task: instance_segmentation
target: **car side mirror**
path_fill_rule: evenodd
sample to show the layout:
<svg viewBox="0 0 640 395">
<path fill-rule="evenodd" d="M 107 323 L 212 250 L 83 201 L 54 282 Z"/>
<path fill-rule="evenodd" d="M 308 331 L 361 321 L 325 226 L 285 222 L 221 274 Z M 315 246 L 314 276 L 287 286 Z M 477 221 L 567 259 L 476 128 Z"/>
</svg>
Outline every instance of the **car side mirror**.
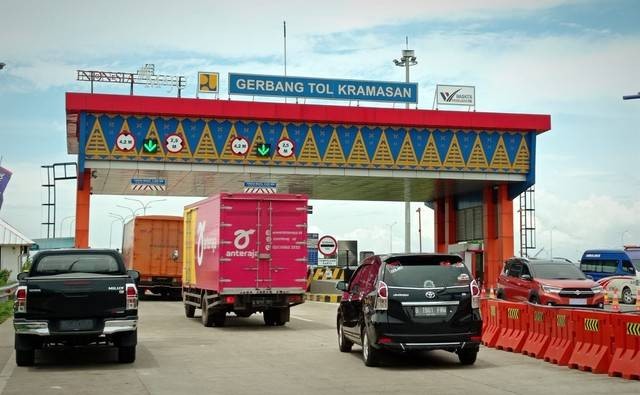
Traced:
<svg viewBox="0 0 640 395">
<path fill-rule="evenodd" d="M 128 274 L 130 278 L 137 282 L 140 277 L 140 273 L 136 270 L 135 270 L 129 269 L 131 270 L 127 270 L 127 274 Z"/>
<path fill-rule="evenodd" d="M 527 281 L 532 281 L 532 279 L 531 275 L 527 274 L 524 274 L 520 276 L 521 279 Z"/>
<path fill-rule="evenodd" d="M 28 277 L 28 272 L 20 272 L 17 276 L 17 280 L 20 281 L 22 281 Z"/>
<path fill-rule="evenodd" d="M 340 281 L 336 283 L 336 289 L 341 290 L 339 291 L 347 292 L 348 288 L 348 283 L 345 281 Z"/>
</svg>

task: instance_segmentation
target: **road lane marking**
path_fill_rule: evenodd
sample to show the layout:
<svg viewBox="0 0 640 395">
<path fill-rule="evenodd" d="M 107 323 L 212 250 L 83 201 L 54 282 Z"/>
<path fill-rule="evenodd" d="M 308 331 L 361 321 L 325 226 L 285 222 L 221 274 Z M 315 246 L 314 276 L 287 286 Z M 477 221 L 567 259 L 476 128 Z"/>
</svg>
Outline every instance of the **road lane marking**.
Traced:
<svg viewBox="0 0 640 395">
<path fill-rule="evenodd" d="M 16 366 L 15 363 L 15 349 L 11 354 L 7 362 L 0 373 L 0 394 L 3 393 L 4 389 Z"/>
<path fill-rule="evenodd" d="M 308 319 L 295 316 L 290 316 L 293 318 L 304 321 L 309 322 L 315 322 L 315 321 Z"/>
</svg>

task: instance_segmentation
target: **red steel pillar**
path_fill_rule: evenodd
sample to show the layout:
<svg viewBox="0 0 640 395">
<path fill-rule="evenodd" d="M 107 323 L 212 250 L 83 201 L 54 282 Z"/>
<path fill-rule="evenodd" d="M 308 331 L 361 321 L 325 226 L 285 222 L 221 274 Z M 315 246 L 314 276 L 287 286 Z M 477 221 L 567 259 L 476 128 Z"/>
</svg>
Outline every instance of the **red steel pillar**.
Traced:
<svg viewBox="0 0 640 395">
<path fill-rule="evenodd" d="M 85 169 L 83 173 L 79 174 L 76 199 L 76 215 L 75 246 L 77 248 L 89 248 L 89 224 L 90 202 L 91 180 L 91 169 Z"/>
<path fill-rule="evenodd" d="M 448 246 L 457 242 L 456 237 L 456 222 L 454 202 L 454 198 L 450 196 L 444 198 L 436 199 L 434 207 L 434 213 L 435 219 L 434 223 L 435 227 L 434 232 L 435 238 L 434 242 L 435 246 L 435 252 L 442 253 L 446 253 L 448 250 Z"/>
<path fill-rule="evenodd" d="M 508 194 L 507 185 L 501 185 L 492 187 L 485 187 L 483 193 L 483 207 L 484 259 L 485 287 L 495 289 L 499 274 L 506 259 L 511 258 L 514 254 L 513 217 L 513 202 L 509 199 Z"/>
</svg>

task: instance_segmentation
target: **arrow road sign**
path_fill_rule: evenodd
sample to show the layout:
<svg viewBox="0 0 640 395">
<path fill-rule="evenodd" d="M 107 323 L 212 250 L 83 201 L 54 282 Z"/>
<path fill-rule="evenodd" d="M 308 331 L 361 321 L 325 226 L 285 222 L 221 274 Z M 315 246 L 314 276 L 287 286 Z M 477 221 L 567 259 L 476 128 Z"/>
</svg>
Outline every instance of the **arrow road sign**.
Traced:
<svg viewBox="0 0 640 395">
<path fill-rule="evenodd" d="M 335 238 L 331 236 L 327 235 L 320 238 L 318 242 L 318 251 L 327 257 L 336 253 L 338 244 Z"/>
<path fill-rule="evenodd" d="M 157 139 L 144 139 L 143 144 L 143 152 L 152 154 L 157 152 L 158 150 L 158 144 Z"/>
</svg>

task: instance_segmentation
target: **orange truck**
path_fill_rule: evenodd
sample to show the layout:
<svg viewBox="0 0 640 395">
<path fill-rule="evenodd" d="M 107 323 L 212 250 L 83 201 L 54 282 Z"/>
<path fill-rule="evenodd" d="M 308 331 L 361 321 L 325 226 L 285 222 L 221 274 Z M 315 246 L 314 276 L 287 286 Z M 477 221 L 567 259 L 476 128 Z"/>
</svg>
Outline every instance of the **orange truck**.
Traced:
<svg viewBox="0 0 640 395">
<path fill-rule="evenodd" d="M 123 237 L 123 257 L 127 268 L 137 270 L 140 274 L 138 285 L 140 297 L 148 290 L 153 293 L 162 295 L 166 297 L 170 296 L 181 297 L 183 263 L 182 259 L 183 237 L 183 218 L 179 216 L 138 216 L 131 220 L 125 225 Z"/>
</svg>

